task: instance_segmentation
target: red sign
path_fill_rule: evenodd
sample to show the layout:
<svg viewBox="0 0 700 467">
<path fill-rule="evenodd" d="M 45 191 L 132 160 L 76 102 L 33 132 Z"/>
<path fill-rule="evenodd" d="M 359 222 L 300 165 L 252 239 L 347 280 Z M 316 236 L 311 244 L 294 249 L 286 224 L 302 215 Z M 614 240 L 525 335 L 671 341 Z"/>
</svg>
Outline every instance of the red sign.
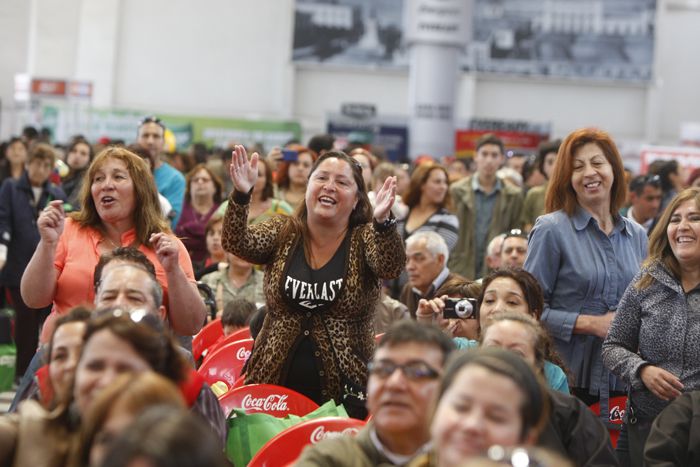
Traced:
<svg viewBox="0 0 700 467">
<path fill-rule="evenodd" d="M 700 148 L 694 147 L 682 147 L 647 146 L 642 148 L 640 156 L 640 173 L 646 173 L 650 164 L 657 160 L 670 160 L 674 159 L 678 161 L 679 165 L 690 171 L 696 168 L 700 167 Z"/>
<path fill-rule="evenodd" d="M 479 138 L 485 134 L 492 133 L 502 139 L 507 150 L 523 150 L 527 152 L 534 152 L 541 142 L 548 140 L 548 135 L 530 132 L 508 131 L 498 131 L 465 129 L 456 131 L 455 140 L 455 151 L 457 155 L 462 157 L 474 155 L 476 143 Z"/>
<path fill-rule="evenodd" d="M 35 95 L 48 96 L 58 96 L 62 97 L 66 95 L 67 82 L 64 80 L 40 79 L 36 78 L 31 80 L 31 93 Z"/>
</svg>

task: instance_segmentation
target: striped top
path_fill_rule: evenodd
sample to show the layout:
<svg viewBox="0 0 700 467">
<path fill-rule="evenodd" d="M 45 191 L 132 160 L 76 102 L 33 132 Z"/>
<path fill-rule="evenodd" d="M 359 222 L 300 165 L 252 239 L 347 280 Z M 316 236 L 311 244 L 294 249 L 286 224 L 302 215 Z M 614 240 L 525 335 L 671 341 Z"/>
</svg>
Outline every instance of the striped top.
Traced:
<svg viewBox="0 0 700 467">
<path fill-rule="evenodd" d="M 433 231 L 439 234 L 445 241 L 450 252 L 452 251 L 457 242 L 459 229 L 459 221 L 457 216 L 442 208 L 441 208 L 432 215 L 420 226 L 411 232 L 406 231 L 406 221 L 409 216 L 397 222 L 397 228 L 404 241 L 414 233 L 424 231 Z"/>
</svg>

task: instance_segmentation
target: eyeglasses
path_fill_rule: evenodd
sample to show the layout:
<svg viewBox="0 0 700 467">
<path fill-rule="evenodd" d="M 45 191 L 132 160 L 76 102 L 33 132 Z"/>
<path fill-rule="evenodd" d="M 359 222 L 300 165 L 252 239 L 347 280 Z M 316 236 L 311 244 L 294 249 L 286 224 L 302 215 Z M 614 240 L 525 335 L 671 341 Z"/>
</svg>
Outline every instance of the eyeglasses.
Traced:
<svg viewBox="0 0 700 467">
<path fill-rule="evenodd" d="M 161 119 L 153 115 L 149 116 L 147 116 L 140 120 L 139 123 L 139 127 L 143 126 L 145 124 L 150 123 L 154 123 L 158 125 L 165 130 L 165 126 Z"/>
<path fill-rule="evenodd" d="M 520 229 L 513 229 L 511 230 L 505 234 L 504 240 L 513 237 L 522 238 L 527 239 L 527 234 L 523 231 Z"/>
<path fill-rule="evenodd" d="M 386 379 L 393 375 L 396 370 L 400 369 L 405 377 L 410 380 L 415 381 L 430 379 L 437 379 L 441 374 L 426 363 L 421 361 L 411 361 L 405 364 L 399 364 L 386 360 L 379 361 L 370 361 L 368 364 L 368 370 L 370 374 L 382 379 Z"/>
</svg>

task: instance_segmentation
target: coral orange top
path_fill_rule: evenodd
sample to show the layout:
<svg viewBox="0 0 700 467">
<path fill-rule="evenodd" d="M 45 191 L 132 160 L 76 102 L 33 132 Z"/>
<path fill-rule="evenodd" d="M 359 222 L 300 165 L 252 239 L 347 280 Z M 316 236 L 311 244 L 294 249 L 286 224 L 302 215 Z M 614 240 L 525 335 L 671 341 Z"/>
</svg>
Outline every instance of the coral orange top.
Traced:
<svg viewBox="0 0 700 467">
<path fill-rule="evenodd" d="M 52 312 L 45 322 L 40 339 L 41 343 L 48 342 L 53 331 L 54 323 L 58 316 L 67 312 L 75 306 L 83 305 L 92 306 L 94 301 L 94 269 L 100 258 L 98 244 L 103 238 L 101 232 L 89 227 L 81 227 L 72 218 L 66 218 L 64 230 L 58 242 L 54 264 L 58 274 Z M 168 286 L 165 272 L 157 258 L 155 252 L 151 247 L 144 245 L 139 245 L 138 250 L 145 254 L 155 267 L 157 279 L 163 289 L 164 304 L 167 309 Z M 186 276 L 191 282 L 195 283 L 194 273 L 189 255 L 183 243 L 178 238 L 179 256 L 179 264 Z M 123 234 L 121 238 L 121 245 L 131 245 L 135 240 L 135 229 L 131 229 Z"/>
</svg>

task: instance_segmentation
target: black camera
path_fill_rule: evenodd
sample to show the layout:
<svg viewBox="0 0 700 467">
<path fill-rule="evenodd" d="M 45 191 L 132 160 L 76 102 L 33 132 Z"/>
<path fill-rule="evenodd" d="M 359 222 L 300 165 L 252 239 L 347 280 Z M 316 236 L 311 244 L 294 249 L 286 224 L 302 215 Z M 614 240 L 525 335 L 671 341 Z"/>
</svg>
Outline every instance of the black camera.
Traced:
<svg viewBox="0 0 700 467">
<path fill-rule="evenodd" d="M 477 319 L 478 313 L 478 307 L 477 300 L 473 298 L 447 298 L 445 301 L 445 305 L 443 311 L 443 319 Z"/>
</svg>

